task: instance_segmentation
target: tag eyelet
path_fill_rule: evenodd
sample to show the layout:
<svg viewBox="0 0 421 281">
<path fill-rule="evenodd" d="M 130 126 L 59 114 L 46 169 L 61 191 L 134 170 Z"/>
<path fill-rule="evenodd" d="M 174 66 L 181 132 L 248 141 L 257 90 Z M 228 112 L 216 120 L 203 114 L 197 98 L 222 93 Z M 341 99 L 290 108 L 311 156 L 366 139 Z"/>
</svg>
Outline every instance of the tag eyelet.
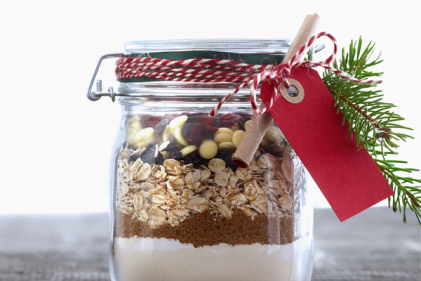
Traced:
<svg viewBox="0 0 421 281">
<path fill-rule="evenodd" d="M 305 95 L 304 90 L 301 84 L 296 80 L 291 78 L 287 78 L 287 79 L 292 87 L 293 86 L 298 92 L 296 95 L 290 95 L 287 90 L 283 84 L 280 85 L 280 91 L 285 100 L 286 100 L 291 103 L 296 104 L 297 104 L 303 101 Z"/>
</svg>

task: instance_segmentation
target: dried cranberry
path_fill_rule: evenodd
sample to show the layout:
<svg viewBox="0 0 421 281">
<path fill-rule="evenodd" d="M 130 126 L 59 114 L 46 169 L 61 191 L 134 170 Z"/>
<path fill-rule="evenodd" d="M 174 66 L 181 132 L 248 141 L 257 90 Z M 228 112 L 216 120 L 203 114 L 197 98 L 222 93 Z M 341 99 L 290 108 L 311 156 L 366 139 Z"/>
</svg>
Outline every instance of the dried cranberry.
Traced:
<svg viewBox="0 0 421 281">
<path fill-rule="evenodd" d="M 163 120 L 159 121 L 155 127 L 154 134 L 155 132 L 155 137 L 159 137 L 162 134 L 166 127 L 169 123 L 168 119 L 161 119 Z"/>
<path fill-rule="evenodd" d="M 203 125 L 200 123 L 195 123 L 191 129 L 188 136 L 188 141 L 195 145 L 197 147 L 199 147 L 201 144 L 204 138 L 203 137 Z"/>
<path fill-rule="evenodd" d="M 152 127 L 153 129 L 158 124 L 160 120 L 160 116 L 146 115 L 139 115 L 140 119 L 140 124 L 142 128 Z"/>
<path fill-rule="evenodd" d="M 201 121 L 202 116 L 199 116 L 195 115 L 193 116 L 189 116 L 186 122 L 187 123 L 197 123 Z"/>
<path fill-rule="evenodd" d="M 244 130 L 245 130 L 245 126 L 244 128 L 245 123 L 249 120 L 251 120 L 251 117 L 242 117 L 238 123 L 241 129 Z"/>
<path fill-rule="evenodd" d="M 183 159 L 185 164 L 189 164 L 192 163 L 195 168 L 197 168 L 201 165 L 207 166 L 209 162 L 210 161 L 201 157 L 197 150 L 194 151 L 188 155 Z"/>
<path fill-rule="evenodd" d="M 173 151 L 169 151 L 169 153 L 168 158 L 177 160 L 181 160 L 182 156 L 181 152 L 177 150 L 171 150 Z"/>
<path fill-rule="evenodd" d="M 170 122 L 175 118 L 179 116 L 179 114 L 165 114 L 163 118 L 164 119 L 166 119 Z"/>
<path fill-rule="evenodd" d="M 181 132 L 185 140 L 188 140 L 188 137 L 191 130 L 195 124 L 193 123 L 186 123 L 182 126 L 181 131 Z"/>
<path fill-rule="evenodd" d="M 231 128 L 234 124 L 239 122 L 241 118 L 242 117 L 238 115 L 233 113 L 229 113 L 220 116 L 220 122 L 219 126 L 222 127 L 224 127 Z"/>
<path fill-rule="evenodd" d="M 220 118 L 218 117 L 216 117 L 212 119 L 212 123 L 213 121 L 212 125 L 215 127 L 220 127 Z"/>
<path fill-rule="evenodd" d="M 235 148 L 224 148 L 219 150 L 217 156 L 216 154 L 216 158 L 219 158 L 225 161 L 226 165 L 232 169 L 235 172 L 238 167 L 233 163 L 232 158 L 232 157 L 236 150 Z"/>
<path fill-rule="evenodd" d="M 206 127 L 203 127 L 203 139 L 210 139 L 214 137 L 214 135 L 218 129 L 217 127 L 208 126 L 204 126 Z"/>
<path fill-rule="evenodd" d="M 200 123 L 204 126 L 208 125 L 211 126 L 212 126 L 213 123 L 212 118 L 213 117 L 208 116 L 204 116 L 202 117 L 201 118 Z"/>
</svg>

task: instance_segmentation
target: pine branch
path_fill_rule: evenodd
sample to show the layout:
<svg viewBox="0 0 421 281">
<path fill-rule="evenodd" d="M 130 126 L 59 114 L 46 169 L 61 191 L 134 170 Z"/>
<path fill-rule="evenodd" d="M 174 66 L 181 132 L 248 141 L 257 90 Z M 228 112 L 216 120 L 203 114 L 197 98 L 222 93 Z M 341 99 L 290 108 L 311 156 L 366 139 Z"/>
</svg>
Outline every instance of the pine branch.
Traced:
<svg viewBox="0 0 421 281">
<path fill-rule="evenodd" d="M 408 162 L 388 159 L 389 155 L 397 155 L 398 143 L 414 137 L 402 132 L 413 130 L 399 123 L 405 119 L 391 110 L 396 105 L 389 103 L 385 103 L 380 90 L 372 90 L 378 85 L 374 84 L 369 85 L 357 84 L 342 78 L 330 72 L 324 72 L 323 79 L 334 99 L 337 110 L 343 112 L 343 124 L 348 120 L 351 139 L 355 131 L 355 141 L 360 150 L 364 146 L 370 154 L 394 192 L 393 196 L 389 197 L 389 206 L 395 211 L 403 212 L 403 219 L 406 223 L 406 212 L 408 208 L 414 212 L 421 225 L 421 186 L 417 185 L 421 183 L 420 179 L 402 176 L 402 174 L 420 170 L 399 166 Z M 374 50 L 374 44 L 370 43 L 364 49 L 361 37 L 358 42 L 351 41 L 348 53 L 342 48 L 342 55 L 339 65 L 335 62 L 334 67 L 349 73 L 352 77 L 364 80 L 378 77 L 383 73 L 370 71 L 370 67 L 381 64 L 380 55 L 374 60 L 370 60 Z"/>
</svg>

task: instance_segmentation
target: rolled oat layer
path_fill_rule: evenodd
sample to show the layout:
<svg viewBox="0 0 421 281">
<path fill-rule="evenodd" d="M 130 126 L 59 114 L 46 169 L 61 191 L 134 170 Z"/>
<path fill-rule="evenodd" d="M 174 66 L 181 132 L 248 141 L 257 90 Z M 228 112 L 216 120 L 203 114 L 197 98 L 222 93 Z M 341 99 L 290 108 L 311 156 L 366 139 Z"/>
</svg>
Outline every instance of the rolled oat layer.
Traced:
<svg viewBox="0 0 421 281">
<path fill-rule="evenodd" d="M 146 153 L 144 148 L 141 152 L 122 149 L 119 160 L 118 176 L 119 180 L 117 195 L 116 237 L 124 238 L 137 237 L 142 238 L 161 238 L 174 239 L 181 243 L 191 244 L 195 247 L 210 246 L 222 243 L 233 245 L 250 245 L 256 243 L 261 244 L 278 245 L 291 243 L 295 240 L 294 233 L 293 188 L 294 168 L 290 151 L 285 149 L 282 157 L 276 157 L 269 153 L 257 151 L 249 167 L 245 169 L 240 168 L 234 169 L 221 158 L 213 158 L 205 165 L 185 164 L 184 160 L 167 159 L 161 164 L 145 163 L 140 156 L 133 161 L 133 155 Z"/>
</svg>

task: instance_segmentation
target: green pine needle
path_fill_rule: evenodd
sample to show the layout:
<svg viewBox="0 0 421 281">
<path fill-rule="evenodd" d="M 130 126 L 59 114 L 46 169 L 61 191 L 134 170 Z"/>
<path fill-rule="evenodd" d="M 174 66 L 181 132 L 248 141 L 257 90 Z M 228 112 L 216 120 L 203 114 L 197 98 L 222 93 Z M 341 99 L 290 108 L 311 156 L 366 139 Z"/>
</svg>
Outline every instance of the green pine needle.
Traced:
<svg viewBox="0 0 421 281">
<path fill-rule="evenodd" d="M 398 142 L 414 138 L 406 133 L 412 129 L 398 123 L 406 119 L 394 112 L 395 104 L 383 102 L 383 95 L 380 90 L 374 89 L 377 85 L 373 84 L 367 85 L 359 84 L 346 80 L 331 72 L 326 71 L 323 75 L 323 79 L 335 100 L 337 111 L 343 113 L 343 124 L 348 120 L 351 139 L 355 131 L 355 139 L 358 149 L 365 147 L 371 155 L 394 192 L 393 196 L 389 197 L 388 201 L 394 212 L 403 212 L 403 221 L 407 223 L 406 212 L 408 208 L 414 212 L 421 225 L 421 180 L 403 175 L 420 170 L 401 166 L 407 161 L 387 159 L 389 155 L 397 155 Z M 375 60 L 369 61 L 374 51 L 375 44 L 371 42 L 364 48 L 360 37 L 358 41 L 351 41 L 348 53 L 342 48 L 342 56 L 340 61 L 334 63 L 334 67 L 346 72 L 353 78 L 364 80 L 375 79 L 383 74 L 382 72 L 373 72 L 369 68 L 381 63 L 380 54 Z"/>
</svg>

